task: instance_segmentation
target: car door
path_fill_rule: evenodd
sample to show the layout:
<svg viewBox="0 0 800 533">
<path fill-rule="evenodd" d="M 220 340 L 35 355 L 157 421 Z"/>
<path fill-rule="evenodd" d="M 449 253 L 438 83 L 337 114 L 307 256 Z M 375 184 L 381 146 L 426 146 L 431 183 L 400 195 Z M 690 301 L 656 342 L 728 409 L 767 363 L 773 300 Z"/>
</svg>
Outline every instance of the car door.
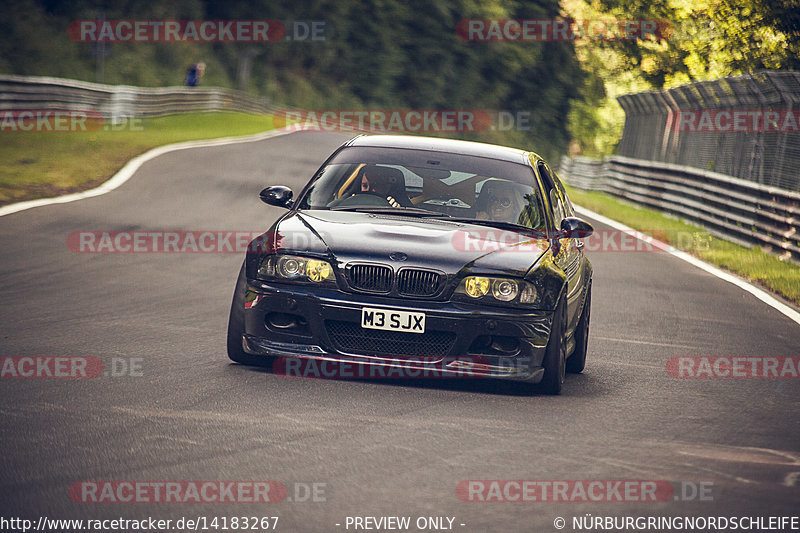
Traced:
<svg viewBox="0 0 800 533">
<path fill-rule="evenodd" d="M 577 324 L 580 308 L 585 273 L 582 267 L 583 255 L 583 244 L 576 238 L 569 239 L 559 239 L 560 246 L 559 252 L 555 257 L 556 264 L 567 274 L 567 300 L 569 323 L 568 330 L 570 334 Z M 561 221 L 566 217 L 575 215 L 571 204 L 561 183 L 549 167 L 546 162 L 540 160 L 537 164 L 537 168 L 545 188 L 545 195 L 547 199 L 555 231 L 560 229 Z"/>
</svg>

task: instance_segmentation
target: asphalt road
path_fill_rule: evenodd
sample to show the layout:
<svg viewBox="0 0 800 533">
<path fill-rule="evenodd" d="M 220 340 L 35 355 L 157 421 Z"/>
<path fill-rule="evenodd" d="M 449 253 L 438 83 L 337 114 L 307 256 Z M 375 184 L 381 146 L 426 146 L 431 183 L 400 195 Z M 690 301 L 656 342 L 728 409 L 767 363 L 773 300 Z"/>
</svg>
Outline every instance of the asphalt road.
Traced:
<svg viewBox="0 0 800 533">
<path fill-rule="evenodd" d="M 665 371 L 668 359 L 678 356 L 800 356 L 800 326 L 743 291 L 664 253 L 590 253 L 595 268 L 592 321 L 587 369 L 583 375 L 569 375 L 561 397 L 525 396 L 503 384 L 472 381 L 360 381 L 287 378 L 230 363 L 225 354 L 225 331 L 232 290 L 243 256 L 233 253 L 90 254 L 72 252 L 66 243 L 71 232 L 109 230 L 178 230 L 263 231 L 281 212 L 258 201 L 258 190 L 271 183 L 300 187 L 344 136 L 305 132 L 252 143 L 173 152 L 146 163 L 128 183 L 104 196 L 22 212 L 0 218 L 1 356 L 87 356 L 99 358 L 115 374 L 86 379 L 1 379 L 0 517 L 7 518 L 147 518 L 279 516 L 277 531 L 347 531 L 347 516 L 410 516 L 414 527 L 417 517 L 451 517 L 456 531 L 555 531 L 554 518 L 564 517 L 571 532 L 573 516 L 746 516 L 797 515 L 800 498 L 800 379 L 675 379 Z M 277 481 L 288 487 L 290 497 L 278 503 L 79 503 L 70 498 L 69 487 L 80 481 Z M 464 502 L 455 491 L 463 480 L 664 480 L 680 489 L 664 502 Z M 317 483 L 317 501 L 304 501 L 305 488 Z"/>
</svg>

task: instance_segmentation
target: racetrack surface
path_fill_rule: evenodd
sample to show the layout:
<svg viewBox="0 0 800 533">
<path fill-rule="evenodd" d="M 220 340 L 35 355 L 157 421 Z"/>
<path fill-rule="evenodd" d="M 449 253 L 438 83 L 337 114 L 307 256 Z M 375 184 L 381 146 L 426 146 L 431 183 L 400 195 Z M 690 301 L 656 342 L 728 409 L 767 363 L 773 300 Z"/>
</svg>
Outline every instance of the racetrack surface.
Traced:
<svg viewBox="0 0 800 533">
<path fill-rule="evenodd" d="M 800 326 L 743 291 L 665 253 L 589 252 L 595 271 L 588 365 L 582 375 L 568 375 L 562 396 L 524 395 L 508 384 L 473 380 L 333 380 L 290 378 L 230 363 L 225 353 L 225 331 L 233 287 L 243 255 L 232 253 L 93 254 L 72 252 L 66 242 L 72 231 L 176 230 L 265 231 L 282 210 L 261 204 L 257 192 L 268 184 L 286 184 L 298 191 L 331 151 L 347 138 L 341 135 L 301 132 L 257 142 L 172 152 L 146 163 L 130 181 L 104 196 L 16 213 L 0 219 L 2 356 L 85 356 L 139 362 L 142 375 L 77 379 L 0 379 L 2 410 L 0 513 L 3 517 L 100 518 L 279 516 L 278 531 L 344 531 L 346 516 L 449 516 L 458 531 L 555 531 L 553 519 L 580 516 L 745 516 L 796 515 L 800 492 L 800 379 L 675 379 L 665 371 L 668 359 L 678 356 L 800 356 Z M 68 487 L 81 480 L 197 481 L 279 481 L 294 491 L 294 483 L 324 483 L 324 501 L 263 504 L 156 503 L 98 504 L 73 502 Z M 478 503 L 461 501 L 455 490 L 462 480 L 661 480 L 711 488 L 703 501 L 633 502 L 558 502 Z"/>
</svg>

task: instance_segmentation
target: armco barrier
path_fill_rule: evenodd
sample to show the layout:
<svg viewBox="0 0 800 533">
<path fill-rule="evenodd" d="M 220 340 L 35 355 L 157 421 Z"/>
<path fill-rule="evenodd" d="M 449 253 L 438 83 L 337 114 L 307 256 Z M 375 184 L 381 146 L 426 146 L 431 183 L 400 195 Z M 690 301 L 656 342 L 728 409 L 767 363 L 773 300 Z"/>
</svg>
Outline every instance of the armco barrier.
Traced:
<svg viewBox="0 0 800 533">
<path fill-rule="evenodd" d="M 618 156 L 610 156 L 601 161 L 582 157 L 571 158 L 565 157 L 561 160 L 560 173 L 567 183 L 579 189 L 602 191 L 627 200 L 678 216 L 703 226 L 712 234 L 748 246 L 759 245 L 785 258 L 800 262 L 800 193 L 763 185 L 722 174 L 685 166 Z"/>
<path fill-rule="evenodd" d="M 623 95 L 617 99 L 626 114 L 622 138 L 618 146 L 618 154 L 626 157 L 688 166 L 720 173 L 762 185 L 800 192 L 800 71 L 760 71 L 711 81 L 702 81 L 667 89 Z"/>
<path fill-rule="evenodd" d="M 267 113 L 274 110 L 265 99 L 255 98 L 242 92 L 229 89 L 212 87 L 174 87 L 150 88 L 121 85 L 107 85 L 60 78 L 7 75 L 0 75 L 0 111 L 30 110 L 92 111 L 102 114 L 105 118 L 161 116 L 189 112 L 235 111 L 251 113 Z"/>
</svg>

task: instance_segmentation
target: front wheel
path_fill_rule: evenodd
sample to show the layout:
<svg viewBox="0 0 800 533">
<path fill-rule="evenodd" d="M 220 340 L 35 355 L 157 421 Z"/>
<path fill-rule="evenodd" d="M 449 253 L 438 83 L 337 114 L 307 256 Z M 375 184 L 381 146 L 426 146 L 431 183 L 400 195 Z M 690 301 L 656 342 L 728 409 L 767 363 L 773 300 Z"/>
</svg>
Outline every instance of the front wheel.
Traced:
<svg viewBox="0 0 800 533">
<path fill-rule="evenodd" d="M 543 363 L 544 371 L 544 376 L 539 385 L 540 390 L 545 394 L 554 395 L 560 394 L 565 378 L 566 356 L 566 302 L 562 299 L 554 313 L 553 318 L 550 335 Z"/>
<path fill-rule="evenodd" d="M 591 304 L 591 282 L 587 290 L 587 294 L 581 317 L 574 333 L 575 339 L 575 348 L 573 354 L 566 360 L 566 371 L 570 373 L 581 373 L 585 367 L 587 354 Z"/>
<path fill-rule="evenodd" d="M 269 366 L 269 362 L 272 358 L 252 355 L 245 352 L 242 343 L 242 339 L 244 332 L 244 303 L 246 287 L 246 278 L 245 265 L 243 264 L 238 277 L 231 306 L 228 324 L 227 337 L 227 349 L 228 357 L 233 361 L 241 364 L 248 365 Z"/>
</svg>

